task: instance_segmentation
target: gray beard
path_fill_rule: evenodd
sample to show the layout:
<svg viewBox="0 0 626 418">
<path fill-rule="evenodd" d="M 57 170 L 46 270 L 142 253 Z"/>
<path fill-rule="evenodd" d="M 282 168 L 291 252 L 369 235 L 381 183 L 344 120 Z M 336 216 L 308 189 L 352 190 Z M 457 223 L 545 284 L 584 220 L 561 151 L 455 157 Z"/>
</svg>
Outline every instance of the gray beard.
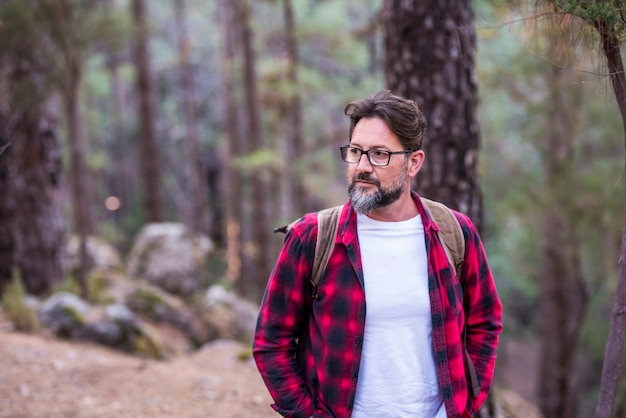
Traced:
<svg viewBox="0 0 626 418">
<path fill-rule="evenodd" d="M 368 175 L 363 174 L 355 176 L 348 188 L 351 203 L 357 213 L 366 215 L 379 208 L 387 206 L 397 201 L 406 189 L 406 182 L 407 164 L 405 164 L 402 170 L 397 177 L 392 185 L 388 188 L 382 188 L 379 181 L 373 179 Z M 364 180 L 373 181 L 377 187 L 376 191 L 372 193 L 368 193 L 364 188 L 357 188 L 355 184 L 356 180 Z"/>
</svg>

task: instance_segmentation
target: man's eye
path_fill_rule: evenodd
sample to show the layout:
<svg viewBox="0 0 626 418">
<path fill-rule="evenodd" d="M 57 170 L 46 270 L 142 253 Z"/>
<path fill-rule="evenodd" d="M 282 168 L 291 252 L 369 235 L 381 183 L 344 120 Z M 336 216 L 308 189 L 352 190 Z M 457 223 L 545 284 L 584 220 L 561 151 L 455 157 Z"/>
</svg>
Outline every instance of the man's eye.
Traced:
<svg viewBox="0 0 626 418">
<path fill-rule="evenodd" d="M 357 156 L 361 154 L 361 150 L 356 148 L 349 148 L 349 153 L 354 156 Z"/>
<path fill-rule="evenodd" d="M 375 150 L 373 151 L 369 151 L 374 154 L 372 155 L 376 158 L 382 158 L 386 157 L 387 153 L 388 152 L 384 151 Z"/>
</svg>

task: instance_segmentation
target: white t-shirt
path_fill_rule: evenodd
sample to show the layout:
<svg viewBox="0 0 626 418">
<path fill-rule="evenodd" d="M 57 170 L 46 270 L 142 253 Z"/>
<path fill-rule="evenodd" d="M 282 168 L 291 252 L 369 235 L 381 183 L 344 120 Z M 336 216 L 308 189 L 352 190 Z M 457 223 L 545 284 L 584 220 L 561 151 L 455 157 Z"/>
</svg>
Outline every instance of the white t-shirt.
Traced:
<svg viewBox="0 0 626 418">
<path fill-rule="evenodd" d="M 366 299 L 366 317 L 362 356 L 352 418 L 377 417 L 445 418 L 446 414 L 439 388 L 432 347 L 432 324 L 428 284 L 428 274 L 423 223 L 420 216 L 401 222 L 383 222 L 358 214 L 357 225 L 359 244 L 361 249 Z"/>
</svg>

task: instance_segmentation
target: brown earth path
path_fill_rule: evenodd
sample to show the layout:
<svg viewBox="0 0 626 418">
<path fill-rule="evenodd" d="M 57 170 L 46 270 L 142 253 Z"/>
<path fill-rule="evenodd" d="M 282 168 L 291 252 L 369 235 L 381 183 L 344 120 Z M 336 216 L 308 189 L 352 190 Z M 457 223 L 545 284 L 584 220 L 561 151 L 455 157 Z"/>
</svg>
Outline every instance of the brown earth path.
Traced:
<svg viewBox="0 0 626 418">
<path fill-rule="evenodd" d="M 195 353 L 165 361 L 145 360 L 103 347 L 90 344 L 63 341 L 39 335 L 29 335 L 0 329 L 0 418 L 153 418 L 166 417 L 185 418 L 198 417 L 237 418 L 241 417 L 273 418 L 278 416 L 269 406 L 271 400 L 251 359 L 241 360 L 250 350 L 243 345 L 232 341 L 217 341 L 207 345 Z"/>
</svg>

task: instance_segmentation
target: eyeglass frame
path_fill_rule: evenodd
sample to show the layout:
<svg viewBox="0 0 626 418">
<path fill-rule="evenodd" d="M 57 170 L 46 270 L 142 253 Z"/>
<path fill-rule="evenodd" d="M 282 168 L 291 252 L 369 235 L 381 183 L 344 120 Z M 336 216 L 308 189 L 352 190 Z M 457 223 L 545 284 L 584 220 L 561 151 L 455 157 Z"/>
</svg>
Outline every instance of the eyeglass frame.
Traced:
<svg viewBox="0 0 626 418">
<path fill-rule="evenodd" d="M 365 154 L 370 165 L 378 167 L 384 167 L 389 165 L 391 159 L 391 155 L 398 154 L 409 154 L 415 152 L 415 150 L 409 150 L 395 151 L 390 151 L 379 149 L 374 149 L 364 150 L 360 148 L 348 145 L 339 147 L 340 151 L 342 160 L 346 163 L 351 164 L 358 164 L 362 158 L 363 154 Z M 384 164 L 374 163 L 371 159 L 369 153 L 374 151 L 387 154 L 387 162 Z M 359 158 L 355 161 L 346 161 L 347 153 L 348 149 L 355 149 L 360 151 Z"/>
</svg>

